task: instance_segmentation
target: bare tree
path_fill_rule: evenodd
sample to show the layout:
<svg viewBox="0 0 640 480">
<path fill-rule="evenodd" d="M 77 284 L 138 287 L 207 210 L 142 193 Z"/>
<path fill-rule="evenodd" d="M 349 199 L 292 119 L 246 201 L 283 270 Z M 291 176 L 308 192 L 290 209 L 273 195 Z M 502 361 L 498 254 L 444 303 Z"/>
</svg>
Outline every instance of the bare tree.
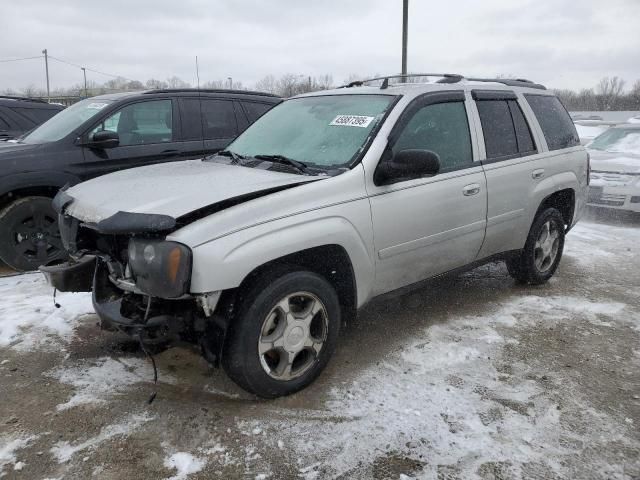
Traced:
<svg viewBox="0 0 640 480">
<path fill-rule="evenodd" d="M 164 89 L 168 88 L 168 84 L 166 82 L 155 79 L 151 79 L 147 80 L 145 84 L 146 88 L 151 89 Z"/>
<path fill-rule="evenodd" d="M 276 94 L 277 90 L 277 83 L 276 78 L 272 75 L 267 75 L 257 82 L 256 81 L 255 88 L 258 92 L 259 91 Z"/>
<path fill-rule="evenodd" d="M 168 78 L 166 82 L 169 88 L 189 88 L 190 84 L 189 83 L 184 81 L 178 77 L 177 76 L 173 76 L 169 78 Z"/>
</svg>

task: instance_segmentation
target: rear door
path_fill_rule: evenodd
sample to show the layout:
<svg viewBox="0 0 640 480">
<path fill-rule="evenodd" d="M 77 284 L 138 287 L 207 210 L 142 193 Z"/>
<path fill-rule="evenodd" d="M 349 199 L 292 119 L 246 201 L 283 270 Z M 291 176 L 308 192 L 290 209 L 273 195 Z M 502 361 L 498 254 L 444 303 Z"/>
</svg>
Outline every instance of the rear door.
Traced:
<svg viewBox="0 0 640 480">
<path fill-rule="evenodd" d="M 180 150 L 182 158 L 198 158 L 208 154 L 214 153 L 225 148 L 239 133 L 238 121 L 233 100 L 214 98 L 203 96 L 202 98 L 196 97 L 184 97 L 179 99 L 180 108 L 181 130 Z"/>
<path fill-rule="evenodd" d="M 516 94 L 511 91 L 472 90 L 472 94 L 479 120 L 478 124 L 484 141 L 484 149 L 482 163 L 486 176 L 488 195 L 486 237 L 478 258 L 483 258 L 506 251 L 519 249 L 523 247 L 531 224 L 529 211 L 532 207 L 535 191 L 541 182 L 545 182 L 545 166 L 547 161 L 543 153 L 539 152 L 533 133 Z"/>
<path fill-rule="evenodd" d="M 480 249 L 485 234 L 486 214 L 486 192 L 485 177 L 479 162 L 474 160 L 475 134 L 469 127 L 468 106 L 463 91 L 428 93 L 409 105 L 396 124 L 389 138 L 389 145 L 380 162 L 390 161 L 395 153 L 408 149 L 431 150 L 440 156 L 441 171 L 432 177 L 401 180 L 388 185 L 368 185 L 372 214 L 376 260 L 375 295 L 387 292 L 472 262 Z"/>
<path fill-rule="evenodd" d="M 95 132 L 103 130 L 110 130 L 118 133 L 120 141 L 119 146 L 114 148 L 97 148 L 83 147 L 86 170 L 85 177 L 90 178 L 119 170 L 180 159 L 180 150 L 178 144 L 174 139 L 176 125 L 174 103 L 171 98 L 143 100 L 128 104 L 103 119 L 86 134 L 86 138 L 90 139 Z"/>
</svg>

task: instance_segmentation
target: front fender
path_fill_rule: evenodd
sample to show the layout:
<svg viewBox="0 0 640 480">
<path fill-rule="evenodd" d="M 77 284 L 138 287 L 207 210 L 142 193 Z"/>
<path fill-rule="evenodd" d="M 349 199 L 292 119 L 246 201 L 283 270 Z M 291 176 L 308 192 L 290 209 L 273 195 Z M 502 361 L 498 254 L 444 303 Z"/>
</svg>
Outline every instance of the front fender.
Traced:
<svg viewBox="0 0 640 480">
<path fill-rule="evenodd" d="M 202 293 L 238 287 L 250 272 L 258 267 L 270 261 L 311 248 L 327 245 L 338 245 L 345 249 L 351 261 L 356 283 L 358 307 L 370 298 L 375 275 L 371 222 L 368 201 L 361 200 L 342 205 L 341 214 L 327 211 L 321 217 L 317 211 L 278 220 L 239 231 L 198 246 L 193 249 L 193 265 L 191 287 L 191 293 Z M 344 216 L 344 211 L 350 214 Z"/>
<path fill-rule="evenodd" d="M 57 171 L 40 171 L 36 172 L 17 173 L 0 177 L 0 196 L 23 188 L 40 187 L 55 187 L 60 188 L 67 184 L 74 185 L 80 182 L 79 178 L 71 174 Z"/>
</svg>

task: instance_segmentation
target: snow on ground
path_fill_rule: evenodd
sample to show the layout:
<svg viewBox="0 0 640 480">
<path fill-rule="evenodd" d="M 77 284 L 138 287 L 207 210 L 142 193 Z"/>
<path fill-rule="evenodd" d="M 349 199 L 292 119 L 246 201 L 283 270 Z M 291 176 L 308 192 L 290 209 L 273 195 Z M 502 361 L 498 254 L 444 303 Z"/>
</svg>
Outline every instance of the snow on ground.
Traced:
<svg viewBox="0 0 640 480">
<path fill-rule="evenodd" d="M 201 471 L 207 463 L 205 459 L 197 457 L 185 452 L 176 452 L 165 458 L 164 462 L 164 466 L 170 469 L 175 469 L 177 473 L 173 476 L 171 476 L 169 480 L 184 480 L 191 474 Z"/>
<path fill-rule="evenodd" d="M 6 474 L 4 470 L 6 466 L 13 465 L 13 469 L 19 470 L 24 466 L 24 462 L 17 460 L 17 451 L 27 446 L 38 437 L 34 435 L 23 436 L 14 437 L 10 436 L 0 436 L 0 478 Z"/>
<path fill-rule="evenodd" d="M 330 464 L 332 475 L 353 474 L 360 464 L 370 464 L 384 452 L 410 450 L 413 457 L 425 463 L 420 478 L 435 478 L 445 465 L 459 472 L 462 478 L 471 478 L 486 462 L 511 463 L 515 479 L 523 475 L 517 465 L 535 462 L 561 474 L 564 458 L 579 452 L 562 440 L 569 436 L 579 442 L 602 443 L 621 438 L 621 433 L 610 428 L 607 420 L 594 414 L 592 430 L 579 437 L 561 424 L 558 404 L 546 397 L 538 382 L 528 378 L 528 365 L 512 365 L 513 372 L 506 375 L 496 369 L 496 361 L 505 345 L 518 343 L 511 330 L 515 328 L 534 327 L 542 320 L 546 329 L 579 313 L 596 324 L 626 316 L 624 304 L 590 302 L 580 298 L 528 296 L 506 302 L 490 314 L 450 319 L 446 324 L 430 326 L 423 335 L 380 364 L 371 368 L 347 386 L 334 389 L 325 411 L 313 412 L 314 421 L 305 421 L 304 417 L 295 421 L 271 421 L 267 427 L 269 436 L 282 439 L 296 451 L 297 457 L 305 461 L 299 465 L 301 474 L 308 473 L 308 464 Z M 588 409 L 587 399 L 575 398 L 571 402 L 580 409 Z M 561 378 L 550 372 L 550 382 L 562 382 Z M 276 416 L 281 418 L 293 413 L 283 410 Z M 314 441 L 300 441 L 311 437 Z"/>
<path fill-rule="evenodd" d="M 54 306 L 53 297 L 53 289 L 47 286 L 43 276 L 37 273 L 4 278 L 0 283 L 0 347 L 9 346 L 21 351 L 29 351 L 34 349 L 55 350 L 60 346 L 61 342 L 69 339 L 73 334 L 74 328 L 83 315 L 93 313 L 90 294 L 59 293 L 56 300 L 62 307 L 58 309 Z"/>
<path fill-rule="evenodd" d="M 93 449 L 111 438 L 119 436 L 127 436 L 147 422 L 154 418 L 146 412 L 142 414 L 130 414 L 118 423 L 105 426 L 101 430 L 98 435 L 72 445 L 69 441 L 58 441 L 50 450 L 51 454 L 56 458 L 59 463 L 65 463 L 72 459 L 77 453 Z"/>
<path fill-rule="evenodd" d="M 96 404 L 105 404 L 111 399 L 129 390 L 132 385 L 148 381 L 154 377 L 152 367 L 145 358 L 120 358 L 102 357 L 102 358 L 72 362 L 67 362 L 44 374 L 58 380 L 62 383 L 73 386 L 75 390 L 74 394 L 67 402 L 57 405 L 57 410 L 65 410 L 79 405 Z M 161 378 L 162 383 L 175 384 L 175 379 L 171 375 L 163 374 Z"/>
</svg>

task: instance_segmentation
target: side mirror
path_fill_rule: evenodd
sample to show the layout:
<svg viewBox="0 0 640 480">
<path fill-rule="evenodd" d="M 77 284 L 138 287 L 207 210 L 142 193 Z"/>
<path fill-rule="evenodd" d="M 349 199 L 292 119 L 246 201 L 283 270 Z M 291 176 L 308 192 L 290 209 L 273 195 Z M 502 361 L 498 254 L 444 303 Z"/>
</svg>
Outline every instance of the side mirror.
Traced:
<svg viewBox="0 0 640 480">
<path fill-rule="evenodd" d="M 383 185 L 397 182 L 397 181 L 436 175 L 440 169 L 440 160 L 439 155 L 434 152 L 429 150 L 407 149 L 399 152 L 388 161 L 384 161 L 380 163 L 374 174 L 374 180 L 377 185 Z"/>
<path fill-rule="evenodd" d="M 119 144 L 119 136 L 117 132 L 107 130 L 99 131 L 94 133 L 92 137 L 86 145 L 91 148 L 96 148 L 105 149 L 117 147 Z"/>
</svg>

